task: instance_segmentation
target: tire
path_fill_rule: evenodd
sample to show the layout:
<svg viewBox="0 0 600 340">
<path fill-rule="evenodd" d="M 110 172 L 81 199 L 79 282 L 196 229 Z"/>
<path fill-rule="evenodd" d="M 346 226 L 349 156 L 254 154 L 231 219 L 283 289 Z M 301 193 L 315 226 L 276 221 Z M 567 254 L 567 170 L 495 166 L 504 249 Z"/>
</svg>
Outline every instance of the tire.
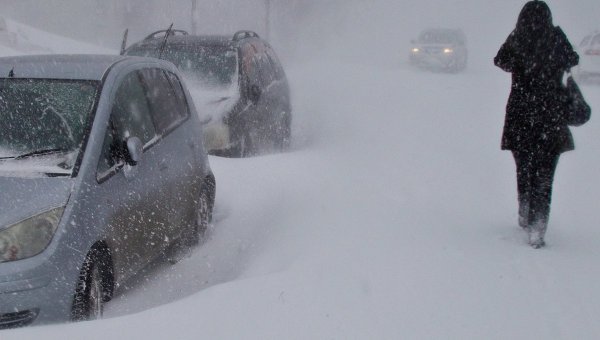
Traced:
<svg viewBox="0 0 600 340">
<path fill-rule="evenodd" d="M 207 178 L 201 193 L 200 194 L 197 216 L 197 221 L 194 233 L 191 238 L 191 244 L 199 244 L 201 239 L 205 236 L 210 226 L 212 219 L 215 197 L 215 186 L 214 179 Z"/>
<path fill-rule="evenodd" d="M 244 133 L 240 139 L 239 144 L 239 151 L 237 156 L 240 157 L 249 157 L 254 155 L 255 153 L 255 144 L 251 137 L 249 132 L 244 132 Z"/>
<path fill-rule="evenodd" d="M 109 301 L 112 291 L 112 267 L 109 265 L 108 256 L 104 255 L 100 249 L 93 249 L 88 255 L 82 266 L 76 286 L 72 307 L 72 320 L 76 321 L 93 320 L 102 318 L 105 302 Z"/>
<path fill-rule="evenodd" d="M 289 113 L 283 112 L 281 116 L 281 121 L 279 122 L 276 135 L 274 139 L 274 144 L 276 148 L 280 151 L 287 151 L 291 144 L 291 118 Z"/>
<path fill-rule="evenodd" d="M 227 157 L 240 158 L 249 156 L 250 152 L 252 148 L 252 141 L 248 131 L 241 130 L 234 133 L 235 139 L 235 146 L 231 148 L 226 152 L 225 156 Z"/>
<path fill-rule="evenodd" d="M 204 190 L 200 197 L 198 210 L 197 233 L 200 239 L 206 234 L 210 224 L 211 215 L 209 203 L 209 197 L 207 193 Z"/>
</svg>

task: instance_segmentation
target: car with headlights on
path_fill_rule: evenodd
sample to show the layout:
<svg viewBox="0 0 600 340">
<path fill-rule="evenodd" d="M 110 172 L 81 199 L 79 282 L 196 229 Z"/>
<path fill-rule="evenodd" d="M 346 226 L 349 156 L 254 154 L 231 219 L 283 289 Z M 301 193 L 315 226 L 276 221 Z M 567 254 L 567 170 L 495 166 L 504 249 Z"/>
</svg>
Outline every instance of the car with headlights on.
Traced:
<svg viewBox="0 0 600 340">
<path fill-rule="evenodd" d="M 467 65 L 468 55 L 466 37 L 463 31 L 459 29 L 435 28 L 423 30 L 416 39 L 411 41 L 412 45 L 410 52 L 409 59 L 411 65 L 436 71 L 451 72 L 458 72 L 464 70 Z"/>
<path fill-rule="evenodd" d="M 282 65 L 271 46 L 254 32 L 248 31 L 240 31 L 230 36 L 190 35 L 186 31 L 169 29 L 155 32 L 121 52 L 125 55 L 148 56 L 168 60 L 177 66 L 183 74 L 202 115 L 205 143 L 209 153 L 224 156 L 244 157 L 271 151 L 281 151 L 287 149 L 290 143 L 292 114 L 289 85 Z"/>
<path fill-rule="evenodd" d="M 189 247 L 197 244 L 210 221 L 215 194 L 215 181 L 203 143 L 201 125 L 190 96 L 176 67 L 170 63 L 150 58 L 90 55 L 44 55 L 0 58 L 0 225 L 0 328 L 61 321 L 90 319 L 101 316 L 104 303 L 110 300 L 119 285 L 173 247 Z"/>
<path fill-rule="evenodd" d="M 584 37 L 577 49 L 580 57 L 578 66 L 573 70 L 578 80 L 585 81 L 591 80 L 600 81 L 600 31 L 595 31 Z"/>
</svg>

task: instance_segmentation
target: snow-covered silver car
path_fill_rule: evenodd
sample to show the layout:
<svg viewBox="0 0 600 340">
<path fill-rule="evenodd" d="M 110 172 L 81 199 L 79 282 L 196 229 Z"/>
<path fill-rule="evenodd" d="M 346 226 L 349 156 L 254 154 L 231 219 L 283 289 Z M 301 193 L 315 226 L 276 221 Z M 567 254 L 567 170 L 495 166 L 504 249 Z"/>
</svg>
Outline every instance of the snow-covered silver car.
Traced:
<svg viewBox="0 0 600 340">
<path fill-rule="evenodd" d="M 118 285 L 173 246 L 190 246 L 198 242 L 211 217 L 215 194 L 215 182 L 202 141 L 201 125 L 189 94 L 175 66 L 167 62 L 149 58 L 114 56 L 55 56 L 0 57 L 0 328 L 59 321 L 78 320 L 98 317 Z"/>
</svg>

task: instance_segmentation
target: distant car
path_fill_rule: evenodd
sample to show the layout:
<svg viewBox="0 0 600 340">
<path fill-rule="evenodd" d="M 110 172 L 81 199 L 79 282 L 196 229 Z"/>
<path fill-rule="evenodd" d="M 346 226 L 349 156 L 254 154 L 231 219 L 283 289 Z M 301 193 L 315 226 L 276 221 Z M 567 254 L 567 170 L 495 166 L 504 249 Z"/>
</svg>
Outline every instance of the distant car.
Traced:
<svg viewBox="0 0 600 340">
<path fill-rule="evenodd" d="M 409 57 L 410 63 L 415 66 L 435 70 L 451 72 L 458 72 L 463 70 L 467 67 L 468 54 L 465 35 L 460 29 L 456 29 L 434 28 L 436 29 L 427 29 L 421 32 L 416 40 L 411 41 L 413 46 L 412 46 Z"/>
<path fill-rule="evenodd" d="M 114 56 L 54 55 L 0 58 L 0 229 L 0 329 L 33 324 L 94 318 L 102 314 L 103 304 L 110 300 L 116 287 L 173 246 L 187 247 L 197 243 L 210 221 L 215 197 L 215 182 L 201 138 L 201 126 L 188 92 L 181 81 L 179 72 L 171 63 L 149 58 Z"/>
<path fill-rule="evenodd" d="M 584 38 L 578 47 L 578 52 L 580 57 L 579 64 L 575 70 L 573 70 L 577 77 L 583 81 L 595 79 L 600 81 L 600 31 L 595 31 Z"/>
<path fill-rule="evenodd" d="M 270 150 L 284 150 L 290 145 L 292 112 L 289 87 L 285 72 L 272 47 L 255 33 L 248 31 L 240 31 L 231 36 L 194 36 L 180 30 L 156 31 L 142 41 L 132 45 L 122 52 L 126 55 L 158 57 L 172 62 L 178 67 L 187 79 L 205 124 L 205 144 L 210 153 L 217 155 L 244 157 Z"/>
</svg>

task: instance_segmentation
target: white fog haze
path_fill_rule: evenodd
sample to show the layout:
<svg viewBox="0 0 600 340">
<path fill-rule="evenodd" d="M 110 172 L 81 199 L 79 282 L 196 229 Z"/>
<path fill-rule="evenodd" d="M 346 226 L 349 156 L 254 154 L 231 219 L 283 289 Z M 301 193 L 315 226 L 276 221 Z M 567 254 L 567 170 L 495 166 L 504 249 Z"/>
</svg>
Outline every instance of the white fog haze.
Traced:
<svg viewBox="0 0 600 340">
<path fill-rule="evenodd" d="M 208 157 L 217 182 L 214 220 L 206 240 L 175 264 L 158 261 L 118 290 L 117 295 L 106 306 L 102 320 L 0 330 L 0 340 L 119 339 L 600 339 L 600 273 L 599 182 L 600 156 L 600 81 L 579 83 L 593 116 L 584 126 L 571 128 L 576 149 L 561 156 L 555 179 L 546 248 L 534 250 L 527 243 L 527 235 L 518 225 L 515 165 L 511 153 L 499 149 L 512 75 L 494 66 L 493 57 L 514 27 L 525 1 L 437 0 L 197 0 L 197 13 L 191 13 L 193 0 L 0 0 L 0 14 L 13 38 L 0 38 L 0 56 L 59 53 L 118 54 L 124 29 L 129 29 L 128 46 L 169 25 L 198 34 L 232 34 L 239 30 L 251 30 L 268 39 L 281 60 L 290 84 L 293 110 L 291 151 L 244 158 Z M 425 28 L 458 28 L 467 35 L 468 63 L 463 72 L 440 72 L 413 67 L 409 62 L 411 42 Z M 586 35 L 600 28 L 600 0 L 547 0 L 555 24 L 561 27 L 575 49 Z M 206 94 L 189 86 L 200 112 Z"/>
<path fill-rule="evenodd" d="M 165 29 L 173 22 L 174 27 L 192 32 L 194 19 L 198 34 L 231 34 L 240 29 L 251 29 L 264 36 L 267 30 L 266 7 L 270 2 L 270 40 L 275 47 L 280 47 L 282 56 L 302 58 L 332 54 L 336 57 L 343 56 L 348 59 L 390 61 L 407 50 L 411 38 L 416 37 L 421 29 L 428 27 L 446 27 L 461 28 L 466 32 L 469 43 L 480 51 L 495 54 L 494 48 L 513 28 L 519 11 L 524 1 L 505 1 L 501 3 L 481 1 L 447 1 L 329 0 L 325 1 L 309 0 L 250 0 L 246 1 L 224 0 L 197 0 L 196 13 L 191 13 L 193 1 L 139 0 L 83 0 L 79 1 L 67 0 L 23 0 L 17 1 L 5 0 L 0 5 L 3 15 L 19 20 L 35 27 L 77 39 L 96 43 L 108 48 L 118 49 L 124 29 L 130 28 L 129 42 L 134 42 L 159 29 Z M 586 0 L 548 2 L 554 14 L 555 24 L 560 25 L 570 38 L 577 42 L 587 33 L 597 28 L 598 3 Z M 473 58 L 475 64 L 480 60 Z"/>
</svg>

